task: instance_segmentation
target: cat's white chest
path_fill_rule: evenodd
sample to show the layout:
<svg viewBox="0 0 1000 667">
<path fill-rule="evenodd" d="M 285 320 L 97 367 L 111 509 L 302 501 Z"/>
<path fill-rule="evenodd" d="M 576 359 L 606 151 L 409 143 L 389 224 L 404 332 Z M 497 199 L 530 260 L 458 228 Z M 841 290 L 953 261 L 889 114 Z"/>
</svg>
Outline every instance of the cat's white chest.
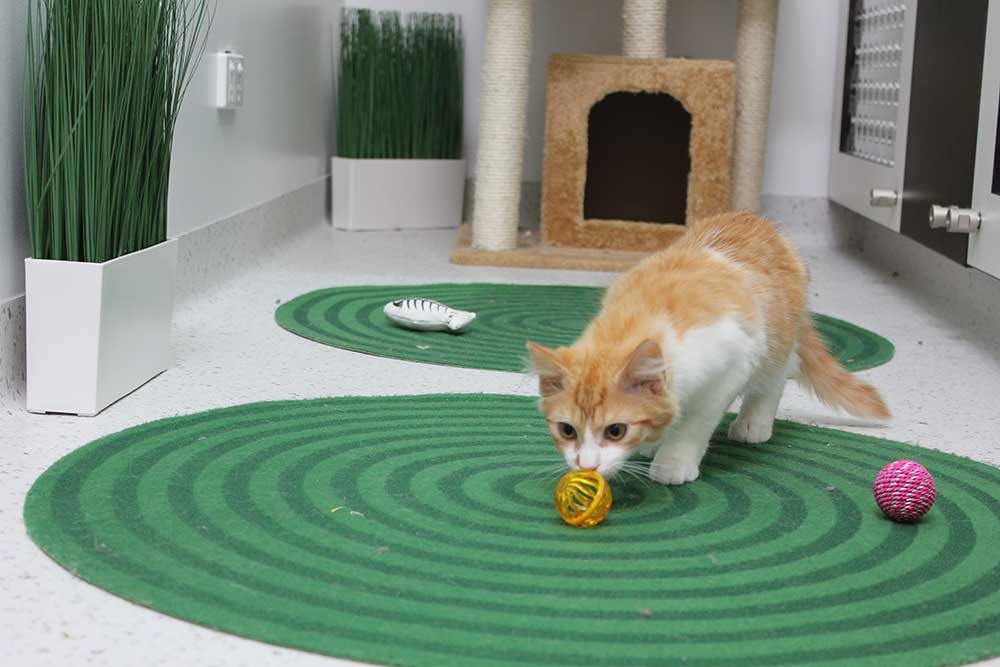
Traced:
<svg viewBox="0 0 1000 667">
<path fill-rule="evenodd" d="M 703 391 L 714 391 L 717 387 L 745 384 L 766 350 L 766 336 L 734 317 L 727 316 L 707 326 L 686 331 L 683 337 L 677 338 L 671 330 L 667 333 L 664 347 L 672 351 L 671 358 L 675 393 L 683 404 L 687 399 L 698 400 Z"/>
</svg>

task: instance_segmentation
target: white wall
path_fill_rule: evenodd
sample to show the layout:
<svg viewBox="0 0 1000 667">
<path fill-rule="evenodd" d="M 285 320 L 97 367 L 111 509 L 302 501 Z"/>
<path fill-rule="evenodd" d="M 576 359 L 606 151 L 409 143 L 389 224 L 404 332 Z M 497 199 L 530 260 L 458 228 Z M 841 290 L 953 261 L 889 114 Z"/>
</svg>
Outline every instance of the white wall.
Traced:
<svg viewBox="0 0 1000 667">
<path fill-rule="evenodd" d="M 829 154 L 833 133 L 834 101 L 839 3 L 829 0 L 781 0 L 780 6 L 766 156 L 766 167 L 763 188 L 765 193 L 802 196 L 828 196 Z"/>
<path fill-rule="evenodd" d="M 290 192 L 327 174 L 333 134 L 332 80 L 334 28 L 341 4 L 339 0 L 219 0 L 217 15 L 209 38 L 207 54 L 229 48 L 243 53 L 247 62 L 245 108 L 234 112 L 220 112 L 210 106 L 212 73 L 208 56 L 196 74 L 180 115 L 175 138 L 169 205 L 169 234 L 177 235 Z M 20 99 L 27 0 L 0 1 L 0 302 L 23 291 L 23 257 L 28 253 L 24 221 L 20 149 Z"/>
<path fill-rule="evenodd" d="M 21 113 L 20 109 L 24 40 L 26 29 L 26 1 L 13 2 L 0 2 L 0 302 L 23 291 L 23 259 L 28 253 L 27 235 L 24 217 L 24 201 L 21 154 Z"/>
<path fill-rule="evenodd" d="M 622 28 L 621 3 L 604 0 L 535 0 L 531 62 L 523 180 L 540 181 L 542 176 L 545 117 L 545 98 L 549 57 L 557 53 L 622 54 Z"/>
<path fill-rule="evenodd" d="M 334 47 L 333 36 L 340 3 L 332 0 L 220 0 L 205 60 L 190 88 L 176 131 L 169 206 L 169 231 L 174 236 L 256 205 L 293 190 L 327 174 L 333 134 L 332 92 Z M 229 49 L 244 55 L 246 64 L 244 108 L 234 111 L 219 111 L 211 107 L 213 75 L 209 54 Z"/>
</svg>

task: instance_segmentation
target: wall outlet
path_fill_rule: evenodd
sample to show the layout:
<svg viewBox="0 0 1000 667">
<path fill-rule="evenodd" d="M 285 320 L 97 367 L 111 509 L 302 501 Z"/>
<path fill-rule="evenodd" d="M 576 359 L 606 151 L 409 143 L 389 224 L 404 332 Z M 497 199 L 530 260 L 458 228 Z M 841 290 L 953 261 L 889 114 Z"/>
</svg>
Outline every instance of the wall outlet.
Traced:
<svg viewBox="0 0 1000 667">
<path fill-rule="evenodd" d="M 244 59 L 242 55 L 229 51 L 215 54 L 216 66 L 216 92 L 215 106 L 221 109 L 236 109 L 243 106 L 244 96 Z"/>
</svg>

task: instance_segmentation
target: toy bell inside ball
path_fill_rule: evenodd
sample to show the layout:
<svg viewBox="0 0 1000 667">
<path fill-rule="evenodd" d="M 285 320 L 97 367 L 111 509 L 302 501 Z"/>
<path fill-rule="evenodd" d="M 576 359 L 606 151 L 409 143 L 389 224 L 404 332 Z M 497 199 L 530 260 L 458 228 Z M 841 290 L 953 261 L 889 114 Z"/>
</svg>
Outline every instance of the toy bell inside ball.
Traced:
<svg viewBox="0 0 1000 667">
<path fill-rule="evenodd" d="M 568 524 L 575 527 L 591 527 L 601 522 L 606 516 L 612 504 L 612 496 L 610 488 L 605 479 L 597 472 L 588 470 L 579 470 L 566 473 L 558 482 L 555 493 L 555 505 L 562 519 Z"/>
<path fill-rule="evenodd" d="M 897 460 L 885 466 L 878 474 L 872 487 L 876 502 L 885 515 L 892 520 L 901 523 L 913 523 L 926 514 L 932 506 L 936 497 L 936 488 L 934 480 L 929 471 L 917 462 L 910 460 Z"/>
</svg>

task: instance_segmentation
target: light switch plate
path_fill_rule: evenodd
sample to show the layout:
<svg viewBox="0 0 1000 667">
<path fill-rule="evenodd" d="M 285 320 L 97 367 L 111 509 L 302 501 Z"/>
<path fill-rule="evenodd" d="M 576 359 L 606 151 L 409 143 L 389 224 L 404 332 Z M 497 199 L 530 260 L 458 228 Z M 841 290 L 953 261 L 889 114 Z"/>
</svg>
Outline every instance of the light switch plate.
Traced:
<svg viewBox="0 0 1000 667">
<path fill-rule="evenodd" d="M 215 106 L 221 109 L 237 109 L 243 106 L 244 96 L 244 59 L 242 55 L 229 51 L 215 54 L 216 66 L 216 92 Z"/>
</svg>

